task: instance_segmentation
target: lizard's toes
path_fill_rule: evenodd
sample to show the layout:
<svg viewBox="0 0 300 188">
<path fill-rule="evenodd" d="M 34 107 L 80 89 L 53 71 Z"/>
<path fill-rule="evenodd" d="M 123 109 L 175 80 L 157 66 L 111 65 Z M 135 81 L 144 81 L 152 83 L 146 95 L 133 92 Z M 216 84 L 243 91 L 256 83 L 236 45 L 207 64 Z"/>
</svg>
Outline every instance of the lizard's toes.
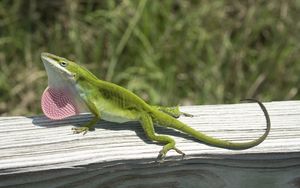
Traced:
<svg viewBox="0 0 300 188">
<path fill-rule="evenodd" d="M 89 128 L 87 127 L 74 127 L 73 129 L 72 127 L 73 133 L 74 134 L 78 134 L 83 133 L 84 136 L 89 130 Z"/>
<path fill-rule="evenodd" d="M 194 117 L 194 115 L 187 113 L 182 112 L 181 114 L 186 117 Z"/>
<path fill-rule="evenodd" d="M 161 163 L 163 163 L 166 156 L 166 154 L 162 151 L 160 151 L 156 160 L 156 162 Z"/>
</svg>

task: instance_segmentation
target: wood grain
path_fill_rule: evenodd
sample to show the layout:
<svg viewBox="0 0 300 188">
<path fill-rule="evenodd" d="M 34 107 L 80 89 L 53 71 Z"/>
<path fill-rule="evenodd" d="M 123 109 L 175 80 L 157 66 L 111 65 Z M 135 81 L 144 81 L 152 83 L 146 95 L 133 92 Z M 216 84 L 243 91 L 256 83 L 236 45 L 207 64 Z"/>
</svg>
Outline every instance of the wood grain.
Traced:
<svg viewBox="0 0 300 188">
<path fill-rule="evenodd" d="M 234 151 L 207 146 L 188 136 L 173 130 L 156 127 L 158 133 L 171 135 L 177 142 L 177 146 L 188 155 L 184 160 L 180 160 L 180 156 L 173 151 L 169 152 L 165 163 L 161 164 L 154 163 L 157 155 L 162 146 L 152 142 L 146 138 L 140 125 L 136 122 L 117 124 L 101 121 L 97 125 L 94 131 L 90 132 L 84 136 L 72 134 L 71 128 L 82 124 L 92 118 L 88 113 L 61 121 L 50 121 L 43 116 L 27 117 L 0 117 L 0 187 L 92 187 L 111 188 L 120 187 L 133 188 L 141 187 L 145 188 L 156 187 L 217 187 L 241 187 L 245 188 L 256 187 L 272 188 L 287 187 L 300 187 L 300 101 L 285 101 L 264 103 L 270 115 L 272 126 L 269 136 L 262 144 L 248 150 Z M 182 117 L 179 120 L 202 132 L 212 136 L 233 141 L 247 141 L 255 139 L 264 133 L 265 125 L 265 119 L 262 112 L 256 103 L 246 104 L 185 106 L 180 109 L 188 113 L 194 114 L 194 118 Z"/>
</svg>

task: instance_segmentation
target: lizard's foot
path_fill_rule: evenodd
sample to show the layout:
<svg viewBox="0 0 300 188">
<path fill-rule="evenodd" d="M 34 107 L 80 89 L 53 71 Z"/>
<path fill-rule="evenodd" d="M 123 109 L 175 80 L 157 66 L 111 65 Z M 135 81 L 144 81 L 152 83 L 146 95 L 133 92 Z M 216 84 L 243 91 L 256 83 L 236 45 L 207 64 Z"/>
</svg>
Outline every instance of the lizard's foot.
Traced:
<svg viewBox="0 0 300 188">
<path fill-rule="evenodd" d="M 157 156 L 156 162 L 161 163 L 163 163 L 165 158 L 166 158 L 166 155 L 168 151 L 165 151 L 163 148 L 159 153 L 158 158 Z M 184 153 L 180 150 L 175 147 L 173 148 L 171 149 L 173 149 L 178 153 L 182 155 L 182 160 L 184 159 L 185 155 L 185 153 Z"/>
<path fill-rule="evenodd" d="M 181 112 L 179 108 L 179 106 L 170 107 L 158 106 L 152 106 L 155 108 L 162 112 L 163 112 L 175 118 L 179 118 L 182 115 L 188 117 L 193 117 L 193 115 L 188 113 Z"/>
<path fill-rule="evenodd" d="M 74 134 L 84 133 L 82 134 L 84 135 L 89 131 L 89 127 L 73 127 L 72 129 Z"/>
<path fill-rule="evenodd" d="M 188 117 L 193 117 L 194 115 L 187 113 L 181 112 L 182 115 Z"/>
<path fill-rule="evenodd" d="M 161 163 L 163 163 L 166 156 L 166 153 L 162 150 L 161 150 L 158 155 L 156 161 L 156 162 Z"/>
<path fill-rule="evenodd" d="M 182 155 L 182 158 L 181 159 L 183 160 L 186 154 L 180 150 L 178 148 L 174 147 L 174 150 L 178 153 Z"/>
</svg>

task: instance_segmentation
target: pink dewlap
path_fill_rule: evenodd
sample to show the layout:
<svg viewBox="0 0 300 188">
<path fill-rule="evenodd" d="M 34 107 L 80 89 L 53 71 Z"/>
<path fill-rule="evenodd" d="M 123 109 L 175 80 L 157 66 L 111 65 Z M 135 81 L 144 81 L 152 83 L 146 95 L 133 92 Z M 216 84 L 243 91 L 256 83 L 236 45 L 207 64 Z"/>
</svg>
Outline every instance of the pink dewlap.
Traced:
<svg viewBox="0 0 300 188">
<path fill-rule="evenodd" d="M 73 100 L 70 97 L 67 92 L 63 89 L 56 89 L 47 87 L 44 92 L 42 96 L 41 103 L 42 110 L 45 115 L 46 116 L 51 119 L 56 120 L 64 119 L 64 118 L 79 114 L 78 110 L 75 105 Z"/>
</svg>

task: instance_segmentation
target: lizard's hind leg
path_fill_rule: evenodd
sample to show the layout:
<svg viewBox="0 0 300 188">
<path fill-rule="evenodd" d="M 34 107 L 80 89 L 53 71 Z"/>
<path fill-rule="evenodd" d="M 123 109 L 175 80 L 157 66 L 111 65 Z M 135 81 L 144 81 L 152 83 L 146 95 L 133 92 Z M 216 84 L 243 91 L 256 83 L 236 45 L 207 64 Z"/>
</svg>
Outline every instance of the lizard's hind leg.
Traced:
<svg viewBox="0 0 300 188">
<path fill-rule="evenodd" d="M 163 148 L 164 149 L 160 150 L 157 160 L 159 162 L 163 162 L 164 158 L 165 158 L 168 151 L 172 149 L 173 149 L 178 153 L 182 155 L 182 158 L 186 155 L 181 151 L 175 147 L 175 141 L 171 137 L 164 135 L 159 135 L 155 133 L 153 123 L 151 116 L 145 113 L 146 114 L 142 114 L 140 118 L 140 121 L 145 132 L 147 136 L 150 140 L 159 142 L 160 143 L 166 143 Z"/>
</svg>

